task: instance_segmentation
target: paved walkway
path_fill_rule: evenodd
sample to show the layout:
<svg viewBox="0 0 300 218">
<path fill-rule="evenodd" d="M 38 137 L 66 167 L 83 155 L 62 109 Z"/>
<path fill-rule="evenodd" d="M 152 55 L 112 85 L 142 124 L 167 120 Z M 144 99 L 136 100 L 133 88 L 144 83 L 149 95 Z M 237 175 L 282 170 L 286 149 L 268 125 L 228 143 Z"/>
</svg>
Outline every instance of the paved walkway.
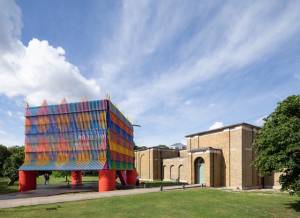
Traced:
<svg viewBox="0 0 300 218">
<path fill-rule="evenodd" d="M 72 193 L 85 192 L 96 192 L 98 189 L 98 183 L 84 183 L 84 185 L 74 188 L 71 187 L 71 185 L 62 184 L 60 185 L 52 185 L 54 184 L 46 185 L 38 185 L 36 190 L 34 190 L 23 192 L 16 192 L 5 194 L 0 194 L 0 203 L 2 201 L 1 200 L 18 199 L 28 198 L 39 197 L 43 197 L 56 195 Z"/>
<path fill-rule="evenodd" d="M 0 196 L 0 208 L 9 208 L 21 206 L 25 206 L 45 204 L 64 202 L 84 200 L 94 199 L 101 198 L 117 196 L 124 196 L 140 194 L 146 193 L 157 192 L 161 192 L 160 187 L 156 188 L 140 188 L 124 190 L 118 190 L 106 192 L 99 192 L 75 193 L 61 194 L 58 192 L 55 193 L 58 195 L 46 196 L 40 196 L 37 194 L 42 192 L 38 188 L 37 190 L 21 193 L 8 194 Z M 164 191 L 171 190 L 180 189 L 184 188 L 181 186 L 171 186 L 162 188 Z M 185 188 L 190 188 L 199 187 L 199 185 L 186 185 Z M 50 189 L 47 191 L 50 192 Z"/>
</svg>

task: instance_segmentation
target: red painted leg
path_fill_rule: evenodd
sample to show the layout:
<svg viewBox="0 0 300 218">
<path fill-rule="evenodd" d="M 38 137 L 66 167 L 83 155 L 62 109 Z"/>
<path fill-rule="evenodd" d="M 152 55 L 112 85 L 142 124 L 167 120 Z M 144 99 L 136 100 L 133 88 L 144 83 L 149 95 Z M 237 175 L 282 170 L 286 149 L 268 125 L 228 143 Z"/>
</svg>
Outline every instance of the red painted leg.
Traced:
<svg viewBox="0 0 300 218">
<path fill-rule="evenodd" d="M 36 171 L 19 171 L 19 190 L 20 192 L 32 190 L 36 189 L 36 175 L 37 175 Z"/>
<path fill-rule="evenodd" d="M 136 185 L 136 181 L 137 173 L 135 169 L 131 170 L 126 170 L 126 174 L 127 184 L 130 185 Z"/>
<path fill-rule="evenodd" d="M 99 192 L 101 192 L 115 190 L 116 186 L 116 171 L 114 170 L 110 170 L 104 169 L 106 170 L 100 170 L 99 173 Z"/>
<path fill-rule="evenodd" d="M 81 171 L 72 171 L 71 174 L 71 180 L 72 186 L 75 186 L 82 185 L 82 175 Z"/>
</svg>

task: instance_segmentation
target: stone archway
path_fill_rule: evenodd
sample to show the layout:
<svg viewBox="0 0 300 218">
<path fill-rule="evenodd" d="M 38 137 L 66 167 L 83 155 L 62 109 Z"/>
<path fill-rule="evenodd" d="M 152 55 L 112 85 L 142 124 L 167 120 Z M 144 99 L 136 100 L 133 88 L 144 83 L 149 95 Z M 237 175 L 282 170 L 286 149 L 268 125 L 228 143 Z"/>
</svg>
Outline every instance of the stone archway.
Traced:
<svg viewBox="0 0 300 218">
<path fill-rule="evenodd" d="M 206 180 L 205 175 L 205 166 L 204 159 L 202 157 L 198 157 L 194 162 L 194 167 L 195 171 L 194 174 L 195 172 L 194 176 L 195 174 L 194 180 L 195 178 L 195 184 L 205 184 Z"/>
</svg>

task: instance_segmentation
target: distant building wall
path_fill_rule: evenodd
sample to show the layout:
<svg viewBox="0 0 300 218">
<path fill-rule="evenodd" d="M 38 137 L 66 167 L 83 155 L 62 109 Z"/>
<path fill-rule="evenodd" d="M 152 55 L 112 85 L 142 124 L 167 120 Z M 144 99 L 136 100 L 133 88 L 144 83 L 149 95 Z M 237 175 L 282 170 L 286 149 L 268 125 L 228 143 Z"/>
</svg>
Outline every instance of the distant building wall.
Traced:
<svg viewBox="0 0 300 218">
<path fill-rule="evenodd" d="M 215 187 L 226 187 L 244 189 L 266 187 L 267 188 L 280 188 L 279 179 L 280 174 L 276 173 L 264 178 L 260 177 L 253 163 L 255 156 L 254 150 L 252 145 L 259 128 L 248 124 L 238 124 L 215 130 L 193 134 L 187 136 L 187 150 L 152 148 L 135 152 L 135 165 L 141 180 L 160 180 L 185 182 L 192 184 L 199 182 L 199 169 L 203 173 L 202 177 L 205 177 L 205 185 Z M 200 157 L 203 162 L 203 168 L 195 166 Z"/>
<path fill-rule="evenodd" d="M 163 180 L 166 181 L 175 181 L 186 182 L 186 158 L 176 157 L 176 158 L 163 159 L 163 170 L 164 168 L 163 176 L 164 174 Z"/>
<path fill-rule="evenodd" d="M 150 148 L 145 150 L 139 151 L 135 151 L 135 165 L 138 173 L 141 180 L 161 180 L 162 178 L 163 170 L 162 165 L 163 159 L 167 158 L 178 157 L 179 155 L 179 150 L 170 149 Z"/>
<path fill-rule="evenodd" d="M 211 147 L 217 149 L 221 149 L 222 155 L 220 162 L 221 174 L 221 186 L 224 186 L 236 188 L 246 188 L 259 186 L 261 182 L 255 169 L 252 164 L 252 162 L 254 159 L 254 154 L 252 148 L 252 143 L 257 132 L 257 128 L 244 125 L 240 125 L 229 128 L 225 128 L 219 131 L 209 133 L 201 135 L 197 135 L 187 138 L 187 150 L 188 152 L 194 149 L 207 147 Z M 189 180 L 192 182 L 192 179 Z"/>
</svg>

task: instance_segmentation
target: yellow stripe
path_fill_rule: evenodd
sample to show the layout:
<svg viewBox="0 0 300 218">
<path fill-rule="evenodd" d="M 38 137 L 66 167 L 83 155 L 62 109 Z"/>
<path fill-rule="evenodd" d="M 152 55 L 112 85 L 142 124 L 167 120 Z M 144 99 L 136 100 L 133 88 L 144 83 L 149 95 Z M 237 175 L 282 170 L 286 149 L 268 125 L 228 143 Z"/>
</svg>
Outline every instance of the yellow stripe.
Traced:
<svg viewBox="0 0 300 218">
<path fill-rule="evenodd" d="M 110 150 L 114 151 L 118 153 L 119 153 L 132 157 L 134 156 L 134 152 L 131 150 L 126 148 L 121 145 L 116 144 L 116 143 L 111 142 L 109 143 L 110 147 Z"/>
</svg>

